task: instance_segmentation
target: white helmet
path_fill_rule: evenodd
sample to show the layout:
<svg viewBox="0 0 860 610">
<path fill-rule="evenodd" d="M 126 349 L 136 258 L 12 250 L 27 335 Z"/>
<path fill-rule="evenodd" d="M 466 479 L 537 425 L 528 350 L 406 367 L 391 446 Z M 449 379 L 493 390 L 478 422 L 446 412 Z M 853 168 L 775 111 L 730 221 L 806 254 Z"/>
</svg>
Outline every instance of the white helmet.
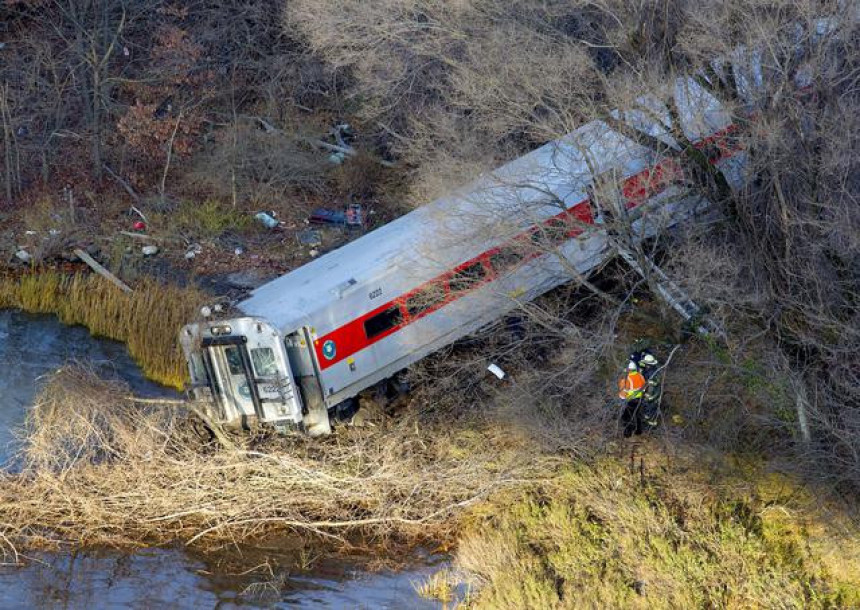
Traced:
<svg viewBox="0 0 860 610">
<path fill-rule="evenodd" d="M 645 354 L 640 360 L 640 364 L 641 363 L 647 366 L 656 366 L 658 363 L 657 359 L 653 355 L 649 354 Z"/>
<path fill-rule="evenodd" d="M 634 371 L 638 370 L 638 367 L 635 362 L 631 361 L 630 361 L 627 366 L 628 371 Z"/>
</svg>

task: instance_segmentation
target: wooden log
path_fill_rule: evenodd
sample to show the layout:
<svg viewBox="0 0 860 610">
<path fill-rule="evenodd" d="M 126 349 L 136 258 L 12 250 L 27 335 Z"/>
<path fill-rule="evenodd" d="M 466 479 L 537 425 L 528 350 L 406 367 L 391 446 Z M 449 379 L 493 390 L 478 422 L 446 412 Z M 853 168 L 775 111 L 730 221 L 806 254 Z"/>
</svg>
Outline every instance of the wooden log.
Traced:
<svg viewBox="0 0 860 610">
<path fill-rule="evenodd" d="M 74 253 L 90 267 L 96 272 L 110 281 L 126 293 L 131 293 L 134 291 L 130 287 L 101 265 L 86 252 L 79 248 L 75 248 Z"/>
</svg>

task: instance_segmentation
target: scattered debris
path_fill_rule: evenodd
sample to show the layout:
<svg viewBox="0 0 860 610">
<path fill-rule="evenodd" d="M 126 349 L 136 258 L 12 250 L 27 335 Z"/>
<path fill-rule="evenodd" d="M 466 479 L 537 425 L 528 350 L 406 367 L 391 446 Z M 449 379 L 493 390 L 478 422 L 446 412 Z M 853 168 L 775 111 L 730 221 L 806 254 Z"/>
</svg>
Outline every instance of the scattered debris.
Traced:
<svg viewBox="0 0 860 610">
<path fill-rule="evenodd" d="M 245 251 L 243 247 L 238 246 L 234 249 L 234 253 L 237 257 L 238 256 L 242 255 Z"/>
<path fill-rule="evenodd" d="M 315 229 L 305 229 L 298 232 L 297 237 L 299 244 L 312 247 L 320 245 L 322 242 L 322 237 L 319 231 Z"/>
<path fill-rule="evenodd" d="M 338 144 L 339 145 L 344 147 L 351 146 L 355 140 L 355 134 L 352 127 L 349 123 L 338 123 L 333 130 L 333 134 Z"/>
<path fill-rule="evenodd" d="M 341 165 L 345 160 L 347 156 L 345 152 L 340 151 L 334 152 L 330 154 L 327 158 L 328 161 L 334 165 Z"/>
<path fill-rule="evenodd" d="M 499 380 L 503 380 L 507 374 L 497 365 L 492 362 L 487 368 L 489 372 L 496 376 Z"/>
<path fill-rule="evenodd" d="M 309 222 L 313 224 L 330 225 L 345 225 L 347 221 L 345 213 L 323 208 L 318 208 L 314 210 L 309 218 Z"/>
<path fill-rule="evenodd" d="M 138 221 L 133 224 L 133 230 L 138 231 L 145 231 L 146 229 L 146 223 L 142 221 Z"/>
<path fill-rule="evenodd" d="M 259 271 L 251 269 L 246 271 L 240 271 L 228 274 L 224 279 L 225 283 L 232 287 L 240 289 L 254 289 L 261 285 L 266 281 Z M 216 305 L 216 312 L 218 310 Z"/>
<path fill-rule="evenodd" d="M 269 213 L 262 211 L 255 215 L 255 218 L 268 228 L 273 229 L 279 227 L 280 223 L 275 216 L 274 212 Z"/>
<path fill-rule="evenodd" d="M 22 248 L 17 250 L 15 254 L 16 258 L 25 263 L 29 263 L 32 259 L 32 256 L 25 250 Z"/>
<path fill-rule="evenodd" d="M 347 208 L 345 216 L 347 226 L 356 226 L 361 227 L 364 223 L 364 216 L 362 206 L 359 204 L 349 204 Z"/>
<path fill-rule="evenodd" d="M 156 245 L 146 245 L 141 248 L 141 252 L 142 252 L 144 256 L 152 256 L 158 253 L 159 249 Z"/>
<path fill-rule="evenodd" d="M 196 257 L 196 255 L 202 253 L 202 247 L 198 244 L 191 244 L 188 248 L 184 256 L 186 260 L 190 260 Z"/>
<path fill-rule="evenodd" d="M 319 251 L 316 249 L 312 249 L 309 251 L 309 255 L 313 258 L 317 257 L 319 255 Z"/>
</svg>

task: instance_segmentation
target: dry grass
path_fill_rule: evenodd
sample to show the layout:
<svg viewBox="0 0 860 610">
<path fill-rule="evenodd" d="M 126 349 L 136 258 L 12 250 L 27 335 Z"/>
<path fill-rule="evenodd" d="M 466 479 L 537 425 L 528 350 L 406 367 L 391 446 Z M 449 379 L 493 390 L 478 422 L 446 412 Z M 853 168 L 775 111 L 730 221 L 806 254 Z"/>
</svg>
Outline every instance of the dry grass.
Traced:
<svg viewBox="0 0 860 610">
<path fill-rule="evenodd" d="M 348 430 L 324 441 L 297 438 L 237 439 L 246 446 L 234 452 L 203 444 L 189 433 L 186 416 L 176 410 L 136 404 L 123 386 L 109 384 L 79 369 L 63 369 L 46 384 L 28 420 L 18 456 L 19 474 L 0 473 L 0 535 L 20 547 L 49 547 L 59 544 L 134 546 L 182 541 L 203 548 L 250 540 L 279 531 L 298 531 L 332 538 L 359 533 L 402 539 L 442 539 L 451 533 L 452 517 L 499 488 L 547 471 L 553 459 L 538 457 L 523 461 L 523 446 L 500 447 L 488 433 L 479 447 L 470 447 L 468 460 L 455 451 L 460 441 L 455 432 L 419 426 L 414 417 L 404 416 L 390 429 Z"/>
<path fill-rule="evenodd" d="M 452 572 L 448 569 L 444 569 L 434 573 L 422 581 L 412 583 L 413 588 L 418 595 L 424 599 L 435 600 L 445 603 L 448 603 L 454 600 L 456 595 L 456 584 L 458 580 Z"/>
<path fill-rule="evenodd" d="M 470 606 L 477 608 L 841 608 L 860 605 L 860 534 L 855 527 L 836 528 L 834 516 L 815 511 L 808 492 L 786 477 L 775 487 L 772 477 L 742 473 L 733 465 L 730 479 L 714 480 L 702 455 L 690 456 L 682 463 L 653 465 L 666 450 L 651 442 L 645 451 L 652 468 L 628 468 L 619 458 L 604 458 L 591 467 L 580 465 L 525 495 L 504 494 L 474 511 L 473 520 L 461 538 L 457 555 L 459 567 L 472 574 L 478 591 Z"/>
<path fill-rule="evenodd" d="M 193 318 L 206 297 L 200 290 L 166 285 L 147 279 L 137 285 L 133 294 L 127 295 L 99 276 L 78 274 L 71 276 L 58 272 L 46 272 L 26 275 L 19 278 L 8 277 L 0 279 L 0 308 L 19 308 L 27 312 L 56 314 L 63 323 L 84 325 L 95 335 L 121 341 L 127 344 L 130 354 L 141 367 L 146 376 L 165 385 L 181 388 L 187 377 L 187 369 L 177 338 L 181 326 Z"/>
</svg>

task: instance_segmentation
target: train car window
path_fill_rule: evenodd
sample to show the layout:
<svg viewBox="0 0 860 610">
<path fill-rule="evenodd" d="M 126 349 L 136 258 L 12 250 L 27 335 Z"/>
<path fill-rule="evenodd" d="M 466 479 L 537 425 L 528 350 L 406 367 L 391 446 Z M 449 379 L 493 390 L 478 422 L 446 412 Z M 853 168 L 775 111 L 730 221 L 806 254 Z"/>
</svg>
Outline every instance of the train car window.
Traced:
<svg viewBox="0 0 860 610">
<path fill-rule="evenodd" d="M 238 347 L 234 346 L 230 346 L 225 349 L 225 355 L 229 370 L 231 375 L 237 375 L 244 374 L 244 371 L 240 352 Z"/>
<path fill-rule="evenodd" d="M 497 273 L 500 273 L 508 270 L 519 264 L 523 259 L 523 254 L 510 246 L 506 246 L 489 256 L 490 264 Z"/>
<path fill-rule="evenodd" d="M 474 287 L 486 277 L 487 273 L 482 263 L 478 261 L 461 268 L 449 279 L 449 288 L 452 293 L 467 291 Z"/>
<path fill-rule="evenodd" d="M 560 244 L 568 240 L 571 229 L 563 219 L 557 218 L 553 218 L 546 223 L 545 230 L 548 241 L 553 244 Z"/>
<path fill-rule="evenodd" d="M 190 361 L 191 361 L 191 371 L 192 381 L 196 383 L 204 383 L 208 382 L 208 376 L 203 358 L 203 356 L 199 353 L 192 353 Z"/>
<path fill-rule="evenodd" d="M 276 377 L 278 373 L 278 369 L 275 357 L 274 351 L 268 347 L 262 348 L 252 348 L 250 352 L 253 368 L 257 377 Z"/>
<path fill-rule="evenodd" d="M 399 306 L 393 306 L 371 317 L 364 321 L 364 328 L 366 336 L 369 340 L 399 325 L 402 321 L 402 315 Z"/>
<path fill-rule="evenodd" d="M 407 298 L 406 302 L 406 306 L 409 316 L 414 318 L 429 310 L 434 309 L 446 300 L 444 285 L 435 282 L 422 288 Z"/>
<path fill-rule="evenodd" d="M 718 162 L 722 159 L 724 152 L 720 147 L 717 142 L 707 142 L 703 148 L 703 151 L 707 158 L 710 163 L 714 164 Z"/>
</svg>

